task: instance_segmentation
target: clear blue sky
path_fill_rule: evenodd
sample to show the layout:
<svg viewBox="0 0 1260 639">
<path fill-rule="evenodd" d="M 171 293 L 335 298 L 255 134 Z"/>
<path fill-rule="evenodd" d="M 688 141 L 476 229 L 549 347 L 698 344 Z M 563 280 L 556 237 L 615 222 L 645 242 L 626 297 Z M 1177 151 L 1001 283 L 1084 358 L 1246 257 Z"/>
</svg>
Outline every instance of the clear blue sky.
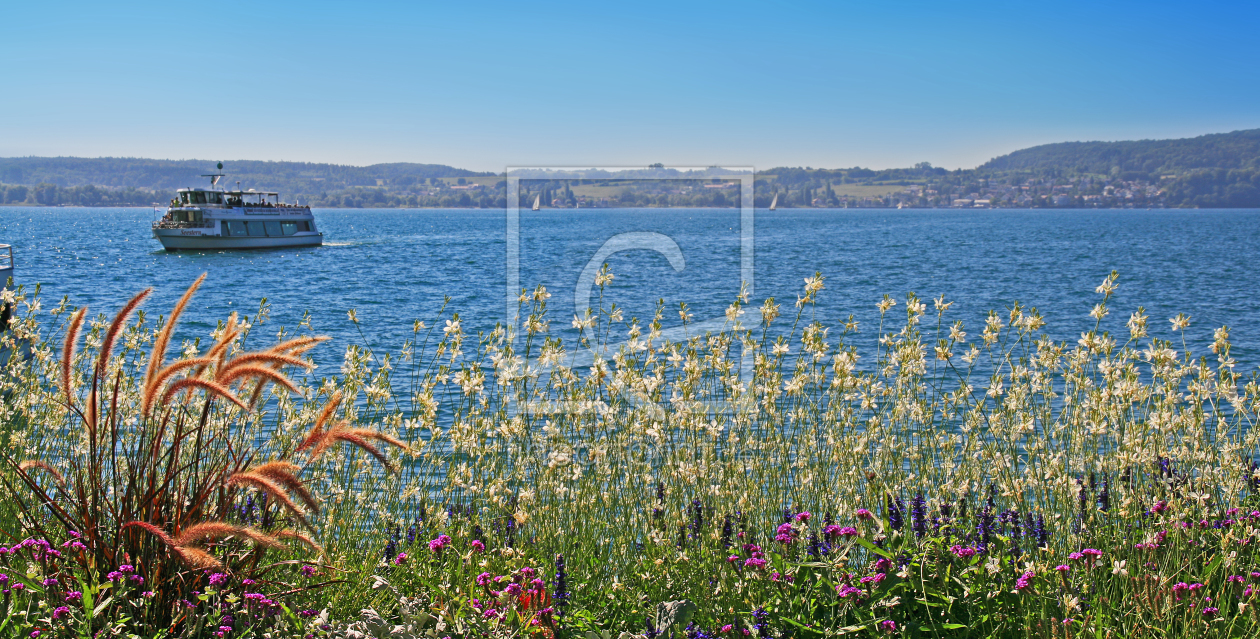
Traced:
<svg viewBox="0 0 1260 639">
<path fill-rule="evenodd" d="M 362 164 L 401 161 L 440 163 L 482 170 L 502 170 L 505 165 L 622 165 L 661 162 L 677 165 L 907 166 L 922 160 L 950 168 L 970 167 L 1016 148 L 1054 141 L 1184 137 L 1260 126 L 1260 4 L 1240 2 L 867 2 L 856 3 L 688 2 L 463 3 L 8 2 L 0 15 L 0 154 L 293 160 Z"/>
</svg>

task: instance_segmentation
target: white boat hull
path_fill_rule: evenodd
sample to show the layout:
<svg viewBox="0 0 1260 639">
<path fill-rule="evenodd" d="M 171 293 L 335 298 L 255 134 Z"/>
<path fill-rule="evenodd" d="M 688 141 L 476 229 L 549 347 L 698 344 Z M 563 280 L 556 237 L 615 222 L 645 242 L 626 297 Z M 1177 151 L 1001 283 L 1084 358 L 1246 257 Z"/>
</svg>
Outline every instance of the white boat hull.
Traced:
<svg viewBox="0 0 1260 639">
<path fill-rule="evenodd" d="M 316 246 L 322 245 L 323 234 L 314 232 L 298 233 L 293 235 L 268 237 L 260 236 L 230 237 L 198 233 L 194 234 L 185 229 L 153 229 L 154 237 L 159 240 L 167 251 L 184 250 L 202 250 L 211 251 L 220 250 L 286 248 Z"/>
</svg>

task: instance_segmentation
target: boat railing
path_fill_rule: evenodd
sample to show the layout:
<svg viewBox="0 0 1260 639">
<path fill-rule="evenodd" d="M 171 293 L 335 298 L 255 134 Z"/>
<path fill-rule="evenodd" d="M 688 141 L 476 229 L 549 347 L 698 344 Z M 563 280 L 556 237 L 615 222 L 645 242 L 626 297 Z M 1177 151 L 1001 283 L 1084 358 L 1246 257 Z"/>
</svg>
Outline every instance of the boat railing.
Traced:
<svg viewBox="0 0 1260 639">
<path fill-rule="evenodd" d="M 203 228 L 213 228 L 214 222 L 210 221 L 196 222 L 180 222 L 168 220 L 160 220 L 152 223 L 152 228 L 157 229 L 180 229 Z"/>
<path fill-rule="evenodd" d="M 13 250 L 12 246 L 7 244 L 0 244 L 0 271 L 13 269 L 14 265 Z"/>
</svg>

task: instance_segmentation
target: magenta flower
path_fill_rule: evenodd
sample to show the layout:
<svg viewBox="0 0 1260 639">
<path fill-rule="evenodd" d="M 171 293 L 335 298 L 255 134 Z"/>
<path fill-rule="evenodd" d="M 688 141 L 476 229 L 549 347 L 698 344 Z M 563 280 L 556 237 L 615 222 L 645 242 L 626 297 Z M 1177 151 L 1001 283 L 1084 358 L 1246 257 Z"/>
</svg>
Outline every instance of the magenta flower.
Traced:
<svg viewBox="0 0 1260 639">
<path fill-rule="evenodd" d="M 404 552 L 397 555 L 393 561 L 394 564 L 400 566 L 405 564 L 408 558 L 408 554 Z M 313 572 L 314 567 L 311 567 Z"/>
<path fill-rule="evenodd" d="M 968 546 L 967 548 L 959 545 L 955 545 L 950 547 L 950 552 L 960 558 L 967 559 L 975 556 L 977 552 L 976 548 Z"/>
<path fill-rule="evenodd" d="M 1015 586 L 1017 591 L 1023 591 L 1031 587 L 1032 580 L 1036 575 L 1030 571 L 1024 573 L 1021 577 L 1016 580 Z"/>
<path fill-rule="evenodd" d="M 442 534 L 437 538 L 429 542 L 429 549 L 434 552 L 439 552 L 451 544 L 452 540 L 449 536 Z"/>
<path fill-rule="evenodd" d="M 884 620 L 880 625 L 886 633 L 890 634 L 896 631 L 897 625 L 893 620 Z"/>
<path fill-rule="evenodd" d="M 873 520 L 874 518 L 873 514 L 868 509 L 862 508 L 858 508 L 855 514 L 858 519 L 866 521 Z"/>
<path fill-rule="evenodd" d="M 485 548 L 484 543 L 480 540 L 473 540 L 470 545 L 474 551 L 479 553 L 484 552 Z"/>
<path fill-rule="evenodd" d="M 795 515 L 795 521 L 803 523 L 808 522 L 812 516 L 811 512 L 805 511 L 799 513 Z"/>
<path fill-rule="evenodd" d="M 1061 573 L 1065 573 L 1070 571 L 1071 567 L 1067 565 L 1060 565 L 1055 567 L 1055 570 Z"/>
<path fill-rule="evenodd" d="M 215 573 L 210 576 L 208 581 L 209 585 L 217 587 L 226 584 L 229 579 L 228 575 L 221 573 Z"/>
<path fill-rule="evenodd" d="M 859 588 L 843 584 L 836 586 L 837 593 L 840 598 L 847 598 L 854 595 L 856 598 L 860 598 L 865 594 L 863 590 Z"/>
</svg>

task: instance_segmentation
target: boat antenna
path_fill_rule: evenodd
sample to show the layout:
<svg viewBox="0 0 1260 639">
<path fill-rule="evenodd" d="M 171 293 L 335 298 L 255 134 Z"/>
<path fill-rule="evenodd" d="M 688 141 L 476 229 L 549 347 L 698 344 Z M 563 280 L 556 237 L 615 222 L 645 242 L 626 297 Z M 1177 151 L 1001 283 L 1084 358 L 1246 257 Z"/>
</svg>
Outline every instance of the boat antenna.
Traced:
<svg viewBox="0 0 1260 639">
<path fill-rule="evenodd" d="M 199 176 L 203 177 L 207 177 L 211 178 L 211 187 L 215 186 L 220 179 L 226 175 L 222 173 L 223 165 L 221 161 L 217 163 L 217 168 L 219 172 L 215 174 L 203 174 Z"/>
</svg>

